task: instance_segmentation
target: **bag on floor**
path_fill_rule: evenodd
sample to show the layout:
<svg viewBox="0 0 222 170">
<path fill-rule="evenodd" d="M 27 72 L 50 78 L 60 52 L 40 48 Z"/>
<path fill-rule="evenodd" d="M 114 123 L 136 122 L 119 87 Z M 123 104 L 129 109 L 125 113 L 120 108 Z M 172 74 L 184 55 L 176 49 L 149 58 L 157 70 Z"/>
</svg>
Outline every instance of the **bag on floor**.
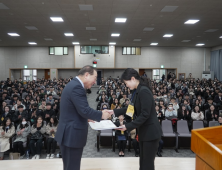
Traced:
<svg viewBox="0 0 222 170">
<path fill-rule="evenodd" d="M 20 159 L 20 153 L 10 153 L 9 155 L 9 159 L 12 160 Z"/>
</svg>

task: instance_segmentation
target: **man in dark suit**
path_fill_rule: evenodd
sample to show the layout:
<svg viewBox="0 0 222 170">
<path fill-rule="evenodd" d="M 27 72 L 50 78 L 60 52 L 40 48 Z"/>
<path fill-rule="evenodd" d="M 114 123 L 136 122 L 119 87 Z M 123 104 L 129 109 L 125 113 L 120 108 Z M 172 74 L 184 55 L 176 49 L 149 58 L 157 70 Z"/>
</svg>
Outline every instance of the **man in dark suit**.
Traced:
<svg viewBox="0 0 222 170">
<path fill-rule="evenodd" d="M 58 127 L 57 132 L 55 136 L 55 140 L 59 143 L 62 155 L 64 170 L 80 170 L 80 165 L 83 148 L 86 145 L 88 129 L 88 118 L 90 121 L 94 120 L 99 122 L 102 119 L 108 119 L 112 115 L 107 110 L 99 111 L 94 110 L 88 106 L 86 93 L 85 89 L 90 89 L 92 85 L 96 84 L 97 75 L 97 71 L 91 66 L 84 66 L 79 72 L 77 77 L 73 79 L 67 84 L 62 93 L 60 107 L 60 118 Z"/>
<path fill-rule="evenodd" d="M 219 91 L 218 95 L 216 97 L 215 95 L 214 102 L 217 103 L 219 106 L 222 102 L 222 91 Z"/>
</svg>

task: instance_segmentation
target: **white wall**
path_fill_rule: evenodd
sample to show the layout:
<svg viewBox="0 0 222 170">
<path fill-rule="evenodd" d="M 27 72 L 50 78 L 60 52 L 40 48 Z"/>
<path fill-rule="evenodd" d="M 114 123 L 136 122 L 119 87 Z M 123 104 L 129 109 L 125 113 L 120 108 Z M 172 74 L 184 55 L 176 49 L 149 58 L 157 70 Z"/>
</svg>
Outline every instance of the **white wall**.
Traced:
<svg viewBox="0 0 222 170">
<path fill-rule="evenodd" d="M 113 78 L 117 78 L 117 76 L 121 77 L 122 73 L 123 73 L 124 69 L 109 69 L 105 70 L 104 68 L 103 73 L 104 71 L 104 77 L 105 79 L 111 76 Z"/>
<path fill-rule="evenodd" d="M 93 61 L 97 58 L 101 59 L 97 62 L 97 67 L 100 68 L 114 68 L 114 60 L 115 50 L 115 46 L 113 47 L 109 46 L 109 54 L 96 54 L 96 57 L 93 56 L 93 54 L 80 54 L 80 47 L 81 46 L 77 45 L 73 48 L 75 48 L 75 63 L 76 63 L 75 67 L 77 68 L 81 68 L 86 65 L 92 65 Z"/>
<path fill-rule="evenodd" d="M 19 77 L 20 79 L 22 75 L 21 74 L 21 70 L 19 69 L 15 69 L 11 70 L 11 80 L 15 80 L 15 79 L 19 80 Z M 3 80 L 6 80 L 7 76 L 6 78 Z"/>
<path fill-rule="evenodd" d="M 74 53 L 73 46 L 69 48 L 69 53 L 70 54 L 61 56 L 49 55 L 48 47 L 0 47 L 0 79 L 5 79 L 10 76 L 9 75 L 9 68 L 24 68 L 24 65 L 27 65 L 29 69 L 30 68 L 74 68 Z"/>
<path fill-rule="evenodd" d="M 160 68 L 161 65 L 164 65 L 164 68 L 177 68 L 178 73 L 186 73 L 186 77 L 190 73 L 192 73 L 194 78 L 201 78 L 202 72 L 204 69 L 204 48 L 191 48 L 169 47 L 142 47 L 141 50 L 141 55 L 122 55 L 122 47 L 116 47 L 116 68 L 126 68 L 130 67 L 135 68 Z M 208 62 L 209 62 L 210 54 L 210 48 L 206 48 L 206 57 Z M 206 63 L 206 65 L 208 64 L 210 63 Z"/>
</svg>

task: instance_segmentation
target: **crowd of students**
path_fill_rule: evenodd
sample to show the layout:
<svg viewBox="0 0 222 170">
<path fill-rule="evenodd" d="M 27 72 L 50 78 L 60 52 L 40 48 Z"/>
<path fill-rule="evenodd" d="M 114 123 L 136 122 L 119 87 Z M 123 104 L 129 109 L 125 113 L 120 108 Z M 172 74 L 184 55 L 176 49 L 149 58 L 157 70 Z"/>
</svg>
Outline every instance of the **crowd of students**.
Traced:
<svg viewBox="0 0 222 170">
<path fill-rule="evenodd" d="M 222 83 L 215 78 L 214 80 L 198 79 L 193 79 L 191 75 L 189 79 L 184 80 L 180 80 L 176 79 L 175 74 L 169 73 L 167 76 L 163 75 L 161 80 L 151 80 L 152 90 L 153 96 L 155 103 L 155 107 L 157 116 L 158 117 L 160 124 L 162 120 L 167 119 L 171 120 L 174 127 L 177 120 L 187 120 L 188 125 L 190 130 L 192 129 L 192 121 L 203 120 L 207 127 L 208 121 L 215 121 L 217 126 L 222 124 Z M 118 109 L 124 107 L 128 107 L 130 100 L 132 96 L 130 89 L 126 87 L 124 83 L 120 81 L 119 77 L 115 78 L 110 77 L 106 80 L 102 79 L 99 86 L 98 95 L 96 99 L 98 103 L 97 108 L 98 110 L 111 109 Z M 136 157 L 139 155 L 139 148 L 135 130 L 131 132 L 123 132 L 116 130 L 116 137 L 119 150 L 119 155 L 123 157 L 126 146 L 126 143 L 129 137 L 131 136 Z M 133 121 L 130 116 L 124 115 L 126 116 L 117 118 L 113 117 L 110 118 L 117 126 Z M 157 155 L 162 156 L 161 154 L 163 143 L 161 139 Z"/>
<path fill-rule="evenodd" d="M 0 111 L 0 160 L 4 159 L 4 153 L 12 148 L 12 151 L 16 153 L 20 153 L 20 158 L 22 158 L 26 155 L 32 155 L 32 159 L 39 159 L 43 145 L 46 145 L 47 151 L 47 159 L 51 159 L 55 157 L 55 151 L 57 146 L 57 142 L 54 139 L 58 124 L 59 117 L 60 111 L 59 111 L 61 95 L 62 91 L 67 83 L 71 80 L 67 79 L 53 80 L 38 79 L 37 81 L 30 81 L 23 83 L 22 79 L 16 80 L 12 82 L 11 80 L 7 79 L 7 81 L 1 81 L 0 90 L 0 102 L 1 106 Z M 13 142 L 10 148 L 10 141 L 13 137 Z"/>
<path fill-rule="evenodd" d="M 1 106 L 0 111 L 0 159 L 4 159 L 4 153 L 10 149 L 10 140 L 13 136 L 12 151 L 20 154 L 22 159 L 27 154 L 32 155 L 32 159 L 39 159 L 44 142 L 47 152 L 47 159 L 55 157 L 55 151 L 58 144 L 54 139 L 58 124 L 60 112 L 59 112 L 61 95 L 63 90 L 70 79 L 49 80 L 39 79 L 36 81 L 30 81 L 23 83 L 22 79 L 13 81 L 9 80 L 1 81 L 0 88 L 0 102 Z M 179 80 L 173 75 L 163 75 L 161 81 L 151 80 L 153 96 L 156 106 L 156 114 L 160 122 L 165 119 L 171 119 L 173 123 L 180 119 L 187 120 L 189 126 L 191 130 L 192 121 L 199 120 L 209 121 L 214 120 L 218 122 L 218 125 L 222 124 L 222 83 L 218 80 L 195 79 L 191 78 L 186 80 Z M 109 77 L 101 80 L 96 100 L 98 103 L 97 110 L 112 109 L 118 109 L 124 107 L 128 107 L 132 95 L 130 89 L 126 87 L 124 83 L 120 81 L 119 77 L 115 78 Z M 123 157 L 125 153 L 126 144 L 129 137 L 131 138 L 136 157 L 139 155 L 138 137 L 135 128 L 132 132 L 127 132 L 116 131 L 117 141 L 119 152 L 119 156 Z M 130 117 L 126 115 L 117 118 L 113 116 L 110 119 L 118 126 L 125 124 L 134 120 Z M 161 151 L 163 143 L 161 140 L 157 155 L 161 157 Z"/>
</svg>

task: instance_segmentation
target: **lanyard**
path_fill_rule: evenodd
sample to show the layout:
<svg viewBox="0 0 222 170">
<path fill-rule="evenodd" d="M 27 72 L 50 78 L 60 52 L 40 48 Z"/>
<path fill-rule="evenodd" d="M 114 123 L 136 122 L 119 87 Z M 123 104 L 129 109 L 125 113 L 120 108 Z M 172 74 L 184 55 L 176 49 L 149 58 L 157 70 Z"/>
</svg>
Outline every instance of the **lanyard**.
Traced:
<svg viewBox="0 0 222 170">
<path fill-rule="evenodd" d="M 132 102 L 136 92 L 136 90 L 135 90 L 132 96 L 131 101 Z"/>
</svg>

